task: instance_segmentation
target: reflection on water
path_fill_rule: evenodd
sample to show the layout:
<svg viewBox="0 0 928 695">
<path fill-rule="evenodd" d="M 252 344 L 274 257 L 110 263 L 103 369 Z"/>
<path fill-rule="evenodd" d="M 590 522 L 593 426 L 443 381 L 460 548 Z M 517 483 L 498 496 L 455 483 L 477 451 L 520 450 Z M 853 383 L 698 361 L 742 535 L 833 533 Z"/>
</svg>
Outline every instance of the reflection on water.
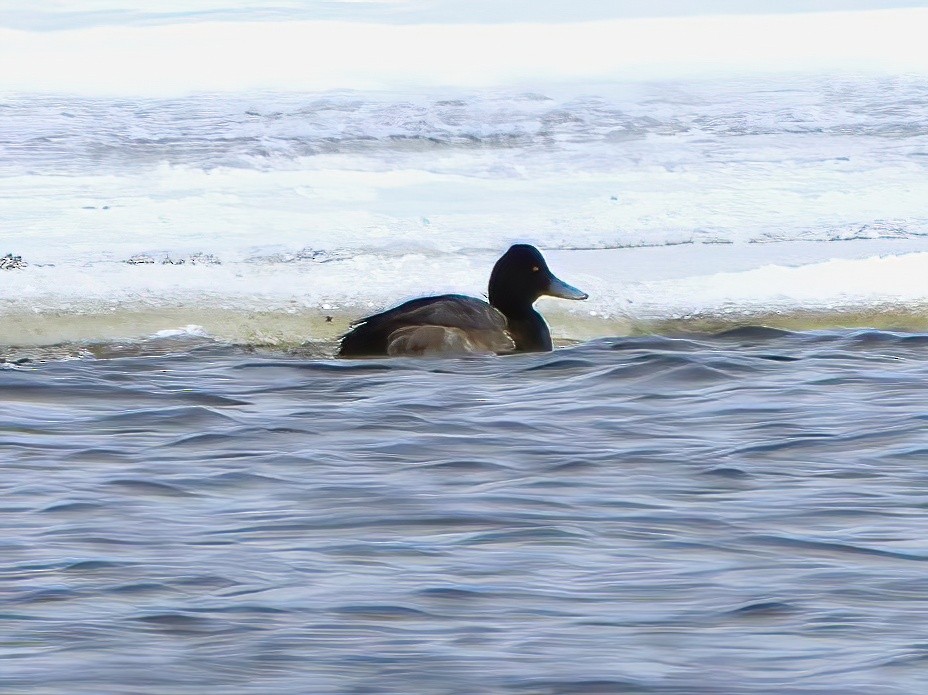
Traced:
<svg viewBox="0 0 928 695">
<path fill-rule="evenodd" d="M 0 549 L 0 691 L 22 693 L 843 693 L 916 693 L 928 690 L 926 505 L 928 501 L 928 335 L 879 332 L 799 333 L 747 329 L 721 335 L 679 339 L 652 337 L 603 340 L 549 354 L 470 360 L 346 362 L 257 353 L 203 342 L 115 357 L 0 366 Z"/>
</svg>

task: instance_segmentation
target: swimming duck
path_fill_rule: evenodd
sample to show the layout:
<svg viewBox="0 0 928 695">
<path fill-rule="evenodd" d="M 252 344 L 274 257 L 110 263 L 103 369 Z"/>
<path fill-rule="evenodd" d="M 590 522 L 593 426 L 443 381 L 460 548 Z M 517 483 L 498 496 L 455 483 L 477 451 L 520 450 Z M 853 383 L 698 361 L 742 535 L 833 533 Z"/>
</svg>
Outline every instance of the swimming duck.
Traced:
<svg viewBox="0 0 928 695">
<path fill-rule="evenodd" d="M 426 356 L 446 354 L 532 352 L 552 351 L 552 342 L 548 326 L 542 316 L 533 307 L 534 302 L 543 295 L 575 300 L 587 299 L 588 295 L 560 280 L 552 274 L 539 250 L 532 245 L 518 244 L 512 246 L 495 264 L 489 280 L 488 302 L 464 295 L 448 294 L 411 300 L 391 309 L 357 321 L 341 339 L 338 357 L 385 356 Z"/>
</svg>

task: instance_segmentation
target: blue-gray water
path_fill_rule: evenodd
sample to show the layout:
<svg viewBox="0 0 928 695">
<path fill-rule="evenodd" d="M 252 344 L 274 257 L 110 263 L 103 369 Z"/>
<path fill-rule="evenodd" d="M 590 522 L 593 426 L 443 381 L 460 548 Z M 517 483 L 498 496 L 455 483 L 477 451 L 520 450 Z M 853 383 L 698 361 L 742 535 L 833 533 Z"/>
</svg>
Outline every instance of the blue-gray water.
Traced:
<svg viewBox="0 0 928 695">
<path fill-rule="evenodd" d="M 717 336 L 606 339 L 544 355 L 434 361 L 346 361 L 252 352 L 223 345 L 162 342 L 129 356 L 0 365 L 0 693 L 86 694 L 533 693 L 754 693 L 917 694 L 928 690 L 928 335 L 869 332 L 786 333 L 747 329 Z"/>
</svg>

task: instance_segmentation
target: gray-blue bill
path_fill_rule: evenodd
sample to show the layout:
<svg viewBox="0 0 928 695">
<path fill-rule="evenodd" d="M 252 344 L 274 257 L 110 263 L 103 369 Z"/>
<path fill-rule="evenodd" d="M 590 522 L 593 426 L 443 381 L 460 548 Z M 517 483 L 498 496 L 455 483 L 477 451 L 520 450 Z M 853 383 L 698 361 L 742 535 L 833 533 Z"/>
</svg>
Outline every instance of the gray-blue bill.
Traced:
<svg viewBox="0 0 928 695">
<path fill-rule="evenodd" d="M 553 276 L 545 292 L 546 295 L 565 299 L 578 300 L 583 300 L 589 298 L 587 294 Z"/>
</svg>

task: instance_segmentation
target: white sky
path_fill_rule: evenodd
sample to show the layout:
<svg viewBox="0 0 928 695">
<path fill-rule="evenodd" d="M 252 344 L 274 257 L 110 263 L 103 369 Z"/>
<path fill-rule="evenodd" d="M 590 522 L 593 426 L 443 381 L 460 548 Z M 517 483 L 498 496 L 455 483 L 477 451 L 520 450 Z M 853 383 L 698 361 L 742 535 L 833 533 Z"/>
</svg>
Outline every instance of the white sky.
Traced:
<svg viewBox="0 0 928 695">
<path fill-rule="evenodd" d="M 926 7 L 928 0 L 270 0 L 264 3 L 248 0 L 58 0 L 0 0 L 0 27 L 33 30 L 56 30 L 108 25 L 131 25 L 199 21 L 277 21 L 336 20 L 387 23 L 472 23 L 577 22 L 639 17 L 658 17 L 846 11 Z"/>
<path fill-rule="evenodd" d="M 550 82 L 684 78 L 736 74 L 841 71 L 928 75 L 928 53 L 923 46 L 928 30 L 928 8 L 869 12 L 625 19 L 576 23 L 404 25 L 322 21 L 200 22 L 148 26 L 104 26 L 65 31 L 37 32 L 0 29 L 0 67 L 0 92 L 66 92 L 129 95 L 168 95 L 200 91 L 268 90 L 389 89 L 412 87 L 458 87 L 531 86 Z"/>
</svg>

